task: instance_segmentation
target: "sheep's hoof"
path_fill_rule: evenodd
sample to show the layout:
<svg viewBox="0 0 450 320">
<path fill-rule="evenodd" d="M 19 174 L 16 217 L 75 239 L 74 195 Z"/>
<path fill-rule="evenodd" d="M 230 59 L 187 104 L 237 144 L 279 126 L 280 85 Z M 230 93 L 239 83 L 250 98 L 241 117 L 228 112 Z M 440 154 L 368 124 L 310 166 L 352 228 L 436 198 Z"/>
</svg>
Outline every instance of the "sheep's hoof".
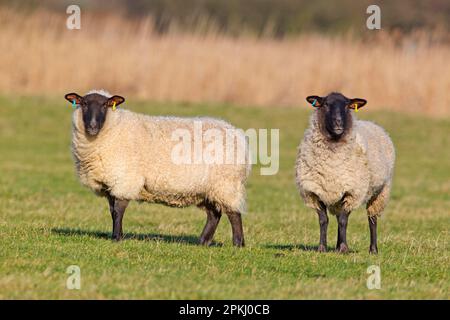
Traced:
<svg viewBox="0 0 450 320">
<path fill-rule="evenodd" d="M 242 248 L 240 247 L 245 247 L 245 243 L 243 239 L 238 239 L 240 240 L 234 240 L 233 243 L 234 246 L 237 247 Z"/>
<path fill-rule="evenodd" d="M 199 242 L 200 245 L 205 246 L 210 246 L 212 242 L 212 239 L 205 239 L 201 238 Z"/>
<path fill-rule="evenodd" d="M 349 252 L 348 246 L 346 244 L 342 243 L 341 242 L 338 252 L 342 254 L 345 254 Z"/>
<path fill-rule="evenodd" d="M 322 244 L 320 244 L 318 248 L 318 252 L 326 252 L 327 250 L 326 246 Z"/>
<path fill-rule="evenodd" d="M 377 246 L 370 246 L 369 250 L 369 254 L 376 254 L 374 255 L 378 254 L 378 251 Z"/>
<path fill-rule="evenodd" d="M 117 237 L 117 235 L 113 235 L 112 237 L 112 241 L 115 242 L 120 242 L 123 238 L 123 236 L 122 235 L 118 235 Z"/>
</svg>

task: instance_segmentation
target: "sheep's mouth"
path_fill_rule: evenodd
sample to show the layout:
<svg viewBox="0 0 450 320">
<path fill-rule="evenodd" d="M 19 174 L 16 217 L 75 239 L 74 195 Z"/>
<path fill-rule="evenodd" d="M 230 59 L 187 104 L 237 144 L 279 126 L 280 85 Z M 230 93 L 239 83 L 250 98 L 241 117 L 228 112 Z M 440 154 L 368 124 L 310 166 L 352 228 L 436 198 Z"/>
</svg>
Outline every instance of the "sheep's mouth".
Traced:
<svg viewBox="0 0 450 320">
<path fill-rule="evenodd" d="M 100 129 L 96 127 L 87 127 L 86 130 L 85 130 L 88 135 L 92 136 L 96 136 L 99 132 Z"/>
<path fill-rule="evenodd" d="M 339 140 L 344 134 L 346 130 L 345 131 L 345 127 L 341 126 L 326 126 L 326 130 L 329 136 L 334 140 Z"/>
<path fill-rule="evenodd" d="M 339 136 L 340 136 L 344 133 L 345 129 L 344 127 L 334 127 L 332 130 L 332 135 Z"/>
</svg>

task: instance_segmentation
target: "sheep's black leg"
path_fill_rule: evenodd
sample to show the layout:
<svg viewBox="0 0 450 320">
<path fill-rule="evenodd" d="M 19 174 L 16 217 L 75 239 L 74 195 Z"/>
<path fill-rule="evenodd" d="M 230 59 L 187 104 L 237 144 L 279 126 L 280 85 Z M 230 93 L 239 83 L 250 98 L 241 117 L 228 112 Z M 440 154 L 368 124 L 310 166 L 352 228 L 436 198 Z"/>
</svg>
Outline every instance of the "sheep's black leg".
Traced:
<svg viewBox="0 0 450 320">
<path fill-rule="evenodd" d="M 202 233 L 200 237 L 200 243 L 201 245 L 205 245 L 207 246 L 211 244 L 213 237 L 221 217 L 221 213 L 216 208 L 211 206 L 207 206 L 206 209 L 207 217 L 207 221 Z"/>
<path fill-rule="evenodd" d="M 338 224 L 337 241 L 336 246 L 336 250 L 339 250 L 342 240 L 341 237 L 341 228 L 339 224 L 339 215 L 337 215 L 336 218 Z"/>
<path fill-rule="evenodd" d="M 338 249 L 340 253 L 345 253 L 349 252 L 346 239 L 346 234 L 348 221 L 349 213 L 345 212 L 343 212 L 337 217 L 338 221 L 338 243 L 340 239 L 339 249 L 338 247 Z"/>
<path fill-rule="evenodd" d="M 377 242 L 377 217 L 375 216 L 369 216 L 368 218 L 370 233 L 370 244 L 369 253 L 373 254 L 377 254 L 378 253 Z"/>
<path fill-rule="evenodd" d="M 115 215 L 113 233 L 113 238 L 116 242 L 117 241 L 121 240 L 123 235 L 122 226 L 122 221 L 125 210 L 127 208 L 129 201 L 127 200 L 121 200 L 117 199 L 115 200 L 114 209 Z"/>
<path fill-rule="evenodd" d="M 112 196 L 108 194 L 107 193 L 108 204 L 109 202 L 109 207 L 111 215 L 111 217 L 114 221 L 114 206 L 115 198 Z"/>
<path fill-rule="evenodd" d="M 233 244 L 238 247 L 243 247 L 245 244 L 243 230 L 242 224 L 241 213 L 238 212 L 228 213 L 228 217 L 232 227 L 232 230 Z"/>
<path fill-rule="evenodd" d="M 110 206 L 110 210 L 113 222 L 113 228 L 112 239 L 116 241 L 117 241 L 121 240 L 123 235 L 122 228 L 122 221 L 125 210 L 129 202 L 128 200 L 121 200 L 114 197 L 110 195 L 108 195 L 108 201 Z"/>
<path fill-rule="evenodd" d="M 317 211 L 319 219 L 320 231 L 320 241 L 318 249 L 319 252 L 326 252 L 327 248 L 327 230 L 329 219 L 328 220 L 327 210 L 325 206 L 321 206 L 323 207 Z"/>
</svg>

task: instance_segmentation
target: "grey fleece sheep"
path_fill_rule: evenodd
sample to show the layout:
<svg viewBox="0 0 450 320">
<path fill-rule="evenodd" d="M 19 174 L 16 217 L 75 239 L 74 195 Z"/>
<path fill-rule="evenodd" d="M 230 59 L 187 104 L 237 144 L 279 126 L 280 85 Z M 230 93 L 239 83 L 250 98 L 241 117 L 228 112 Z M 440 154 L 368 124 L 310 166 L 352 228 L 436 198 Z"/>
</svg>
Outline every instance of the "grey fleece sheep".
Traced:
<svg viewBox="0 0 450 320">
<path fill-rule="evenodd" d="M 248 146 L 243 133 L 224 121 L 211 118 L 189 118 L 149 116 L 115 108 L 126 99 L 119 96 L 113 96 L 104 91 L 91 91 L 83 97 L 73 92 L 64 97 L 78 107 L 73 111 L 72 150 L 78 176 L 82 184 L 88 187 L 98 195 L 107 197 L 113 222 L 113 240 L 122 239 L 122 219 L 129 201 L 134 200 L 180 207 L 195 205 L 205 210 L 207 214 L 207 221 L 200 239 L 200 244 L 210 245 L 222 213 L 226 214 L 231 222 L 234 246 L 244 246 L 244 241 L 241 214 L 245 207 L 245 183 L 250 171 L 250 163 L 246 157 Z M 232 149 L 237 157 L 244 154 L 243 161 L 215 162 L 197 161 L 197 152 L 194 161 L 180 162 L 177 150 L 184 150 L 180 146 L 186 145 L 188 158 L 194 145 L 194 150 L 201 150 L 207 146 L 206 134 L 225 135 L 230 132 L 235 132 L 236 150 Z M 219 149 L 226 147 L 219 142 Z M 216 155 L 223 150 L 215 150 Z M 205 134 L 205 139 L 200 138 Z"/>
<path fill-rule="evenodd" d="M 332 93 L 325 97 L 308 96 L 307 101 L 312 104 L 315 108 L 310 120 L 310 125 L 299 148 L 296 164 L 296 182 L 302 198 L 307 206 L 316 210 L 319 216 L 320 232 L 320 242 L 318 250 L 322 252 L 327 249 L 327 230 L 328 222 L 327 209 L 330 214 L 336 215 L 338 222 L 338 236 L 336 250 L 343 253 L 347 252 L 346 231 L 349 214 L 363 204 L 366 204 L 370 230 L 370 253 L 377 253 L 377 218 L 382 212 L 388 202 L 393 174 L 395 155 L 393 143 L 385 131 L 380 127 L 371 122 L 358 120 L 353 114 L 352 109 L 362 108 L 367 102 L 363 99 L 349 99 L 339 93 Z"/>
</svg>

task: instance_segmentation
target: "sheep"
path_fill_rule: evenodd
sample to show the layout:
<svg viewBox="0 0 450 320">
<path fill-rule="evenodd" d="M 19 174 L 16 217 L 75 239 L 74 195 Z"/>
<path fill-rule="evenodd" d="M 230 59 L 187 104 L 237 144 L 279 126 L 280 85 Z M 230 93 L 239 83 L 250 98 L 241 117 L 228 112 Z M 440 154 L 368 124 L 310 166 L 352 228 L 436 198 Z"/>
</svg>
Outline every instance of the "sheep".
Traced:
<svg viewBox="0 0 450 320">
<path fill-rule="evenodd" d="M 369 253 L 374 254 L 378 253 L 377 240 L 377 217 L 381 215 L 388 202 L 392 183 L 395 155 L 393 143 L 386 132 L 379 126 L 371 122 L 358 120 L 351 110 L 357 111 L 368 102 L 361 98 L 349 99 L 340 93 L 332 93 L 324 97 L 314 96 L 309 96 L 305 99 L 315 107 L 310 119 L 310 124 L 299 147 L 296 162 L 296 183 L 300 193 L 307 207 L 315 209 L 319 217 L 320 233 L 320 240 L 318 251 L 324 253 L 327 249 L 327 233 L 328 221 L 327 210 L 338 218 L 338 233 L 336 249 L 343 254 L 349 251 L 346 239 L 346 233 L 348 218 L 351 212 L 366 203 L 370 233 L 370 242 Z"/>
<path fill-rule="evenodd" d="M 232 239 L 235 246 L 244 246 L 244 238 L 241 215 L 245 210 L 245 184 L 250 172 L 250 165 L 247 141 L 243 133 L 224 121 L 205 117 L 192 118 L 149 116 L 115 108 L 125 101 L 123 97 L 103 91 L 93 90 L 83 96 L 73 93 L 66 94 L 65 98 L 75 106 L 72 118 L 72 152 L 78 177 L 81 183 L 89 188 L 97 195 L 107 198 L 113 222 L 112 239 L 118 241 L 122 239 L 122 218 L 129 202 L 133 200 L 141 202 L 157 203 L 175 207 L 183 207 L 194 205 L 205 210 L 207 215 L 207 221 L 200 238 L 200 245 L 210 245 L 222 214 L 227 214 L 232 228 Z M 201 127 L 200 134 L 212 130 L 219 133 L 234 131 L 236 140 L 236 158 L 240 152 L 245 152 L 244 161 L 208 163 L 201 162 L 185 163 L 175 161 L 174 152 L 180 144 L 180 137 L 174 136 L 177 131 L 193 133 L 199 123 Z M 189 143 L 196 144 L 195 134 L 187 137 Z M 199 147 L 206 145 L 204 140 Z"/>
</svg>

